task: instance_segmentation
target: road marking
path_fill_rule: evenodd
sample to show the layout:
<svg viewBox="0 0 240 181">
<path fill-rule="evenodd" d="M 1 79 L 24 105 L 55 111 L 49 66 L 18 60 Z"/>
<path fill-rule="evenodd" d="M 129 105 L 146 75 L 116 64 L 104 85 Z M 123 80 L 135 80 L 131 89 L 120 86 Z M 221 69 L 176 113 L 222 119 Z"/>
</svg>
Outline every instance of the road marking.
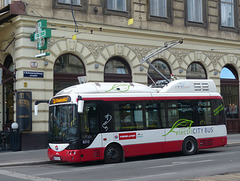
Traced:
<svg viewBox="0 0 240 181">
<path fill-rule="evenodd" d="M 155 166 L 143 168 L 144 169 L 149 169 L 156 168 L 160 168 L 173 167 L 175 165 L 161 165 L 159 166 Z"/>
<path fill-rule="evenodd" d="M 189 164 L 201 163 L 208 162 L 212 162 L 215 160 L 201 160 L 197 161 L 185 162 L 173 162 L 174 165 L 178 165 Z"/>
<path fill-rule="evenodd" d="M 11 171 L 1 170 L 0 171 L 0 175 L 3 175 L 16 178 L 21 179 L 29 180 L 34 181 L 60 181 L 58 180 L 57 180 L 49 178 L 43 178 L 31 175 L 24 174 Z"/>
<path fill-rule="evenodd" d="M 181 165 L 191 164 L 200 163 L 211 162 L 215 160 L 200 160 L 202 161 L 198 161 L 184 162 L 172 162 L 172 164 L 170 165 L 163 165 L 148 167 L 142 169 L 149 169 L 158 168 L 171 167 Z"/>
<path fill-rule="evenodd" d="M 150 175 L 139 177 L 125 178 L 127 179 L 112 180 L 115 181 L 123 181 L 138 180 L 140 179 L 145 180 L 147 178 L 155 177 L 164 176 L 170 175 L 177 174 L 177 172 L 170 172 L 172 173 L 167 173 L 152 175 Z"/>
</svg>

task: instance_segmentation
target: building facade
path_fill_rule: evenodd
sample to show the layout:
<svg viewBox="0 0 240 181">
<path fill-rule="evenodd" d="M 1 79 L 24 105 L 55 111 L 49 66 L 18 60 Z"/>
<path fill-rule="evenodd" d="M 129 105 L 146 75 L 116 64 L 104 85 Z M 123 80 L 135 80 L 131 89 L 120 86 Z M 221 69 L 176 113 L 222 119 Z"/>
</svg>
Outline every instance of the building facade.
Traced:
<svg viewBox="0 0 240 181">
<path fill-rule="evenodd" d="M 34 102 L 41 100 L 48 100 L 58 91 L 68 86 L 77 84 L 79 77 L 86 76 L 87 82 L 135 82 L 150 85 L 155 81 L 162 79 L 147 63 L 141 63 L 143 58 L 166 43 L 178 39 L 184 39 L 184 43 L 152 57 L 149 61 L 169 79 L 172 73 L 180 79 L 213 79 L 219 91 L 223 96 L 227 115 L 227 124 L 228 132 L 240 132 L 239 103 L 239 80 L 240 56 L 239 47 L 240 43 L 239 26 L 239 15 L 240 5 L 238 0 L 100 0 L 43 0 L 39 1 L 31 0 L 0 0 L 0 71 L 1 75 L 0 96 L 0 131 L 9 131 L 11 123 L 21 120 L 27 122 L 27 126 L 23 126 L 21 144 L 22 150 L 46 147 L 48 131 L 48 104 L 40 104 L 38 116 L 34 116 Z M 47 20 L 47 28 L 51 30 L 51 38 L 31 42 L 31 35 L 38 32 L 37 22 L 41 19 Z M 45 50 L 38 50 L 36 46 L 39 41 L 47 46 Z M 22 103 L 29 108 L 23 111 L 31 115 L 22 115 L 21 110 Z M 35 56 L 44 52 L 50 53 L 50 55 L 38 58 Z M 146 75 L 151 75 L 152 80 Z M 23 96 L 25 101 L 21 100 Z"/>
</svg>

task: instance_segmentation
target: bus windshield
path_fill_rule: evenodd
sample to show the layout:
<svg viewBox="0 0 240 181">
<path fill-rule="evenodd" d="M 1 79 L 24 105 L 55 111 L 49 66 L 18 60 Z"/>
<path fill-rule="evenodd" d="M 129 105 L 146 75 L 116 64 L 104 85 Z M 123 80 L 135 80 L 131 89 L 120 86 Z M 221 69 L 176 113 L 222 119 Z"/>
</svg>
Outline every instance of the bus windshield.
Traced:
<svg viewBox="0 0 240 181">
<path fill-rule="evenodd" d="M 67 143 L 71 141 L 76 141 L 78 138 L 78 133 L 76 105 L 72 104 L 68 104 L 70 105 L 65 105 L 51 106 L 49 109 L 49 142 L 56 143 L 56 142 Z"/>
</svg>

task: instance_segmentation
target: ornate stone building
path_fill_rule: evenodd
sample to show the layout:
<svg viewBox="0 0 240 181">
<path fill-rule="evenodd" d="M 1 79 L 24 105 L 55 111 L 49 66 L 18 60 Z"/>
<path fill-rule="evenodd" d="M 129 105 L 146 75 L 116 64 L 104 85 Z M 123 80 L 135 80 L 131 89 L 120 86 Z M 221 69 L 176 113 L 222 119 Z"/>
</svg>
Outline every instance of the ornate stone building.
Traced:
<svg viewBox="0 0 240 181">
<path fill-rule="evenodd" d="M 39 104 L 39 116 L 34 116 L 33 106 L 35 101 L 48 99 L 61 89 L 77 83 L 79 76 L 86 76 L 89 82 L 125 81 L 146 84 L 152 83 L 146 74 L 150 74 L 155 81 L 161 79 L 146 63 L 141 63 L 142 58 L 167 42 L 178 39 L 184 39 L 184 43 L 155 56 L 148 60 L 169 78 L 171 73 L 182 79 L 190 78 L 213 79 L 224 99 L 227 116 L 227 126 L 229 132 L 240 132 L 239 105 L 239 76 L 240 58 L 239 47 L 240 43 L 239 28 L 239 0 L 120 0 L 43 0 L 39 1 L 31 0 L 0 0 L 0 64 L 1 68 L 0 103 L 0 130 L 7 131 L 12 122 L 16 122 L 19 117 L 18 110 L 18 93 L 25 92 L 31 92 L 30 106 L 32 115 L 28 117 L 30 126 L 22 132 L 22 149 L 42 148 L 46 146 L 48 127 L 48 104 Z M 51 38 L 44 40 L 47 45 L 46 51 L 51 55 L 38 58 L 34 57 L 41 52 L 36 48 L 36 42 L 31 41 L 31 34 L 36 31 L 37 22 L 41 19 L 47 20 L 47 28 L 51 29 Z"/>
</svg>

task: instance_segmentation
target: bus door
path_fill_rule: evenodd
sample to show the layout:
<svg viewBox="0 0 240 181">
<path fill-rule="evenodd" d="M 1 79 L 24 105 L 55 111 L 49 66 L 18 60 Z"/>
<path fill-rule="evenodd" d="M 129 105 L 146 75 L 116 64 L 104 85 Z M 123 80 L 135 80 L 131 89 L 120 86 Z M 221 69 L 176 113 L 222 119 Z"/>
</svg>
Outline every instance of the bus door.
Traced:
<svg viewBox="0 0 240 181">
<path fill-rule="evenodd" d="M 84 101 L 84 106 L 83 113 L 79 113 L 80 131 L 80 136 L 82 148 L 86 148 L 92 144 L 94 144 L 90 147 L 100 147 L 102 146 L 101 142 L 100 125 L 100 105 L 99 101 Z"/>
<path fill-rule="evenodd" d="M 103 101 L 102 103 L 101 101 L 100 112 L 100 120 L 101 118 L 100 124 L 100 128 L 102 135 L 102 147 L 106 147 L 109 143 L 113 141 L 113 132 L 115 131 L 113 115 L 113 107 L 112 103 L 107 101 Z"/>
<path fill-rule="evenodd" d="M 159 153 L 163 152 L 163 149 L 165 141 L 166 138 L 163 135 L 165 134 L 165 130 L 163 129 L 166 125 L 166 121 L 165 110 L 163 106 L 163 103 L 159 101 L 148 101 L 150 102 L 146 102 L 145 109 L 146 125 L 146 129 L 147 131 L 145 133 L 144 138 L 146 137 L 147 140 L 146 141 L 147 142 L 151 142 L 153 143 L 152 147 L 148 147 L 151 148 L 153 148 L 154 149 L 149 151 L 151 151 L 150 154 L 155 153 Z M 150 140 L 151 141 L 147 141 L 148 140 Z"/>
</svg>

